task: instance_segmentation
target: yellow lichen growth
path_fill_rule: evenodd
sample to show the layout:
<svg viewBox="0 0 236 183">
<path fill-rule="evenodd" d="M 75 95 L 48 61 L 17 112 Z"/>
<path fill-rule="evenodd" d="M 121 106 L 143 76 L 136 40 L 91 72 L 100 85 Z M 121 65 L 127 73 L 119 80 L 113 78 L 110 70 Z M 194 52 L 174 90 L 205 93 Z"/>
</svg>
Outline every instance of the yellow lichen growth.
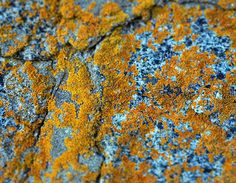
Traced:
<svg viewBox="0 0 236 183">
<path fill-rule="evenodd" d="M 40 100 L 43 98 L 49 98 L 50 96 L 50 92 L 49 92 L 52 88 L 52 82 L 50 86 L 49 77 L 50 76 L 43 76 L 42 74 L 38 73 L 38 70 L 33 66 L 32 62 L 29 62 L 29 61 L 24 64 L 24 72 L 27 73 L 29 78 L 32 82 L 32 96 L 36 111 L 37 114 L 41 114 L 45 113 L 46 107 L 45 105 L 44 107 L 39 104 L 39 100 Z"/>
<path fill-rule="evenodd" d="M 59 74 L 57 73 L 62 72 L 66 70 L 67 69 L 71 69 L 71 65 L 69 61 L 68 60 L 69 55 L 68 54 L 69 50 L 66 48 L 63 49 L 59 51 L 61 52 L 58 53 L 57 60 L 57 69 L 53 71 L 54 75 Z"/>
<path fill-rule="evenodd" d="M 47 41 L 46 41 L 48 45 L 49 49 L 49 53 L 52 55 L 56 54 L 58 50 L 58 46 L 57 45 L 58 41 L 57 41 L 56 37 L 52 36 L 53 35 L 48 35 L 47 37 Z"/>
<path fill-rule="evenodd" d="M 9 46 L 8 49 L 8 50 L 6 53 L 5 52 L 3 56 L 7 57 L 11 56 L 23 48 L 29 43 L 27 43 L 28 39 L 28 36 L 24 36 L 26 37 L 22 38 L 22 41 L 16 40 L 15 38 L 14 42 L 13 40 L 14 44 L 13 46 Z M 8 35 L 5 36 L 8 37 Z"/>
<path fill-rule="evenodd" d="M 46 169 L 45 164 L 45 160 L 50 161 L 52 164 L 53 171 L 45 173 L 45 176 L 50 178 L 53 181 L 57 181 L 57 175 L 63 167 L 65 170 L 71 167 L 75 170 L 81 172 L 88 172 L 88 171 L 85 165 L 79 165 L 77 157 L 80 155 L 91 155 L 91 150 L 95 148 L 96 138 L 96 129 L 99 125 L 100 121 L 100 114 L 98 114 L 98 94 L 92 94 L 93 86 L 86 65 L 77 60 L 69 60 L 70 58 L 67 51 L 64 50 L 59 53 L 58 60 L 58 73 L 68 71 L 68 75 L 67 82 L 59 87 L 60 89 L 71 93 L 71 98 L 75 103 L 63 103 L 60 109 L 57 107 L 53 98 L 48 105 L 48 111 L 52 113 L 52 118 L 46 121 L 47 125 L 42 130 L 42 134 L 47 134 L 47 138 L 40 139 L 37 146 L 41 149 L 41 152 L 35 156 L 35 164 L 32 166 L 36 167 L 31 171 L 32 175 L 38 175 L 42 169 Z M 52 159 L 50 153 L 52 146 L 49 142 L 52 137 L 52 132 L 48 133 L 47 129 L 53 126 L 60 128 L 72 128 L 72 133 L 70 138 L 66 138 L 64 142 L 67 149 L 62 155 L 55 159 Z M 97 173 L 96 172 L 90 177 L 85 177 L 86 180 L 92 181 Z M 75 105 L 80 105 L 78 110 Z"/>
<path fill-rule="evenodd" d="M 102 9 L 100 13 L 100 15 L 105 17 L 106 16 L 113 16 L 120 12 L 121 10 L 119 6 L 117 6 L 119 5 L 113 2 L 108 3 L 104 4 Z"/>
<path fill-rule="evenodd" d="M 103 114 L 106 118 L 106 124 L 109 124 L 111 121 L 111 117 L 116 113 L 121 113 L 128 109 L 128 105 L 132 95 L 134 87 L 129 84 L 129 81 L 133 82 L 131 79 L 123 74 L 128 71 L 128 61 L 131 55 L 131 51 L 134 51 L 135 45 L 135 41 L 133 36 L 124 37 L 118 33 L 120 31 L 116 31 L 113 35 L 105 40 L 102 45 L 100 50 L 95 54 L 95 64 L 99 66 L 101 70 L 101 73 L 106 77 L 106 81 L 101 84 L 104 88 L 103 93 L 102 103 L 103 107 Z M 134 44 L 130 44 L 131 41 Z"/>
<path fill-rule="evenodd" d="M 235 139 L 226 141 L 227 131 L 221 127 L 225 121 L 229 119 L 231 115 L 235 115 L 235 96 L 231 94 L 231 86 L 235 84 L 235 71 L 227 72 L 225 79 L 221 80 L 215 77 L 214 65 L 220 62 L 213 53 L 200 51 L 200 47 L 193 45 L 187 47 L 184 38 L 188 36 L 194 42 L 198 36 L 191 31 L 191 23 L 204 14 L 207 18 L 209 26 L 219 36 L 229 36 L 232 41 L 232 48 L 236 45 L 235 27 L 236 19 L 233 11 L 224 11 L 220 8 L 216 9 L 201 9 L 197 7 L 191 8 L 178 5 L 175 1 L 163 7 L 155 7 L 155 0 L 137 0 L 130 18 L 118 4 L 110 2 L 104 4 L 98 16 L 94 15 L 92 10 L 96 7 L 96 2 L 91 3 L 88 7 L 83 9 L 72 0 L 65 0 L 57 1 L 45 1 L 45 8 L 38 8 L 34 2 L 32 6 L 35 12 L 26 14 L 31 18 L 38 12 L 42 20 L 56 22 L 56 36 L 46 35 L 47 55 L 54 59 L 52 71 L 48 68 L 57 81 L 53 86 L 49 76 L 42 75 L 33 62 L 27 61 L 23 64 L 23 71 L 29 79 L 30 87 L 22 89 L 22 93 L 32 92 L 32 102 L 35 107 L 36 114 L 43 117 L 37 120 L 32 124 L 23 120 L 7 107 L 4 117 L 13 117 L 17 125 L 22 125 L 25 129 L 21 131 L 9 126 L 7 136 L 17 131 L 13 138 L 15 147 L 15 158 L 7 164 L 7 169 L 4 173 L 4 178 L 12 178 L 12 182 L 16 182 L 21 178 L 19 172 L 27 170 L 27 175 L 33 177 L 35 182 L 71 182 L 75 181 L 74 176 L 78 176 L 82 182 L 96 182 L 98 178 L 108 177 L 107 182 L 155 182 L 159 180 L 148 172 L 152 166 L 145 158 L 149 155 L 154 162 L 161 158 L 166 160 L 167 167 L 163 173 L 166 178 L 167 182 L 180 182 L 183 171 L 197 171 L 203 174 L 204 170 L 201 166 L 189 166 L 185 154 L 181 164 L 176 164 L 172 161 L 175 157 L 172 152 L 191 149 L 191 141 L 200 136 L 193 153 L 200 156 L 206 154 L 212 164 L 216 156 L 222 155 L 225 159 L 222 176 L 216 177 L 214 180 L 230 182 L 231 178 L 235 176 L 234 166 L 235 158 L 234 152 L 236 143 Z M 148 49 L 158 54 L 158 46 L 166 39 L 170 38 L 174 43 L 173 48 L 174 56 L 162 61 L 163 65 L 152 73 L 143 76 L 138 66 L 130 64 L 131 58 L 136 51 L 142 49 L 143 41 L 137 41 L 137 34 L 148 33 L 152 36 L 147 42 Z M 95 152 L 104 155 L 101 166 L 98 171 L 91 172 L 88 165 L 79 162 L 80 157 L 91 158 Z M 118 145 L 113 155 L 115 161 L 117 157 L 121 160 L 119 166 L 115 166 L 109 159 L 109 155 L 104 148 L 103 141 L 107 137 L 115 137 L 109 139 L 109 143 Z M 129 18 L 146 20 L 145 25 L 138 28 L 134 26 L 134 34 L 127 33 L 123 26 Z M 65 137 L 60 144 L 53 143 L 55 128 L 62 130 L 70 130 L 70 135 Z M 11 27 L 7 26 L 0 30 L 0 37 L 2 42 L 16 38 L 16 34 L 11 32 Z M 10 56 L 26 46 L 28 40 L 21 42 L 15 42 L 17 46 L 11 49 L 5 56 Z M 17 65 L 9 69 L 18 82 L 23 82 L 24 78 L 18 72 L 21 67 Z M 226 57 L 232 68 L 235 63 L 236 54 L 229 49 L 226 53 Z M 143 81 L 145 86 L 139 86 L 135 80 L 140 75 L 146 79 L 157 79 L 156 83 Z M 131 105 L 135 96 L 139 91 L 144 91 L 141 96 L 148 101 L 138 101 L 136 105 Z M 126 115 L 118 126 L 114 124 L 113 117 L 118 114 Z M 58 156 L 53 154 L 53 150 L 58 145 L 64 145 L 65 149 Z M 84 60 L 76 59 L 76 54 L 89 48 L 88 56 L 84 53 Z M 213 123 L 209 116 L 214 112 L 219 114 L 219 122 Z M 226 9 L 231 1 L 220 0 L 219 5 Z M 149 63 L 148 57 L 144 58 L 138 54 L 137 62 Z M 176 128 L 183 123 L 188 123 L 191 130 Z M 6 65 L 9 61 L 4 61 L 0 73 L 8 71 Z M 199 83 L 202 85 L 197 91 L 189 86 Z M 163 131 L 169 130 L 178 135 L 172 137 L 168 132 L 161 136 Z M 9 106 L 9 102 L 0 101 L 0 106 Z M 204 109 L 207 104 L 214 106 L 212 110 Z M 140 158 L 140 163 L 136 163 L 130 157 Z M 164 153 L 154 145 L 165 147 Z M 215 98 L 215 92 L 221 93 L 222 97 Z M 123 147 L 127 148 L 130 158 L 123 151 Z M 101 78 L 97 80 L 93 78 L 94 74 Z M 45 106 L 40 103 L 41 99 L 45 100 Z M 28 102 L 22 97 L 20 103 Z M 22 23 L 23 19 L 17 18 L 17 22 Z M 169 125 L 165 120 L 170 120 L 173 124 Z M 154 140 L 157 144 L 153 144 L 152 138 L 159 138 Z M 17 110 L 21 111 L 24 107 L 20 106 Z M 35 34 L 37 27 L 31 31 Z M 203 110 L 196 111 L 197 106 Z M 98 73 L 94 73 L 95 65 Z M 9 91 L 15 86 L 9 86 Z M 66 177 L 61 176 L 66 171 Z M 59 92 L 65 92 L 65 102 L 64 95 Z M 198 177 L 197 182 L 202 181 Z"/>
<path fill-rule="evenodd" d="M 82 50 L 86 49 L 94 41 L 99 40 L 100 37 L 104 35 L 108 32 L 116 25 L 124 23 L 128 19 L 128 15 L 124 13 L 118 4 L 112 2 L 104 4 L 100 12 L 100 16 L 96 17 L 90 11 L 90 9 L 86 10 L 82 10 L 79 6 L 74 6 L 74 1 L 64 3 L 60 10 L 65 15 L 61 20 L 58 27 L 57 32 L 57 36 L 59 41 L 64 44 L 65 42 L 65 37 L 68 37 L 69 43 L 73 45 L 76 49 Z M 69 33 L 72 31 L 77 35 L 77 38 L 71 37 Z M 70 13 L 66 13 L 68 8 L 70 9 Z M 72 6 L 74 7 L 71 9 L 68 7 Z"/>
<path fill-rule="evenodd" d="M 128 19 L 128 15 L 123 12 L 121 8 L 120 8 L 118 4 L 114 3 L 110 2 L 112 3 L 106 3 L 103 7 L 100 13 L 101 17 L 100 33 L 101 32 L 100 34 L 104 34 L 110 30 L 114 25 L 123 23 Z"/>
<path fill-rule="evenodd" d="M 92 11 L 95 7 L 97 4 L 95 1 L 94 2 L 90 2 L 92 3 L 88 5 L 87 10 L 88 11 Z"/>
<path fill-rule="evenodd" d="M 33 175 L 36 182 L 43 182 L 42 178 L 41 180 L 41 176 L 40 172 L 45 169 L 46 169 L 47 165 L 48 162 L 52 161 L 52 157 L 50 153 L 51 147 L 51 141 L 53 130 L 53 121 L 51 124 L 50 121 L 44 125 L 41 130 L 41 138 L 38 140 L 37 145 L 39 148 L 40 146 L 40 150 L 39 154 L 35 154 L 33 163 L 32 163 L 30 172 L 28 173 L 31 175 Z M 49 129 L 51 130 L 48 130 Z"/>
<path fill-rule="evenodd" d="M 12 26 L 9 25 L 5 25 L 1 27 L 0 32 L 1 34 L 0 35 L 1 43 L 5 42 L 9 39 L 13 39 L 12 40 L 16 37 L 16 33 L 12 32 L 14 33 L 10 32 L 12 31 Z"/>
<path fill-rule="evenodd" d="M 13 137 L 11 145 L 14 147 L 14 158 L 7 163 L 8 169 L 4 171 L 3 178 L 11 178 L 13 182 L 17 182 L 22 179 L 18 173 L 16 176 L 15 171 L 20 172 L 28 169 L 30 170 L 34 157 L 34 153 L 29 149 L 35 146 L 36 139 L 36 135 L 40 126 L 43 120 L 39 118 L 32 123 L 28 121 L 24 120 L 14 112 L 12 111 L 6 111 L 6 116 L 4 117 L 9 117 L 13 118 L 16 124 L 20 126 L 25 130 L 20 131 L 14 131 L 16 132 Z M 32 102 L 38 115 L 44 115 L 46 111 L 47 106 L 42 106 L 39 101 L 43 98 L 47 98 L 51 95 L 49 92 L 52 86 L 48 83 L 48 76 L 44 76 L 41 74 L 39 72 L 33 64 L 32 62 L 25 62 L 23 66 L 18 65 L 12 68 L 12 77 L 19 81 L 19 83 L 23 82 L 26 78 L 23 78 L 19 72 L 24 72 L 29 80 L 30 84 L 30 88 L 23 88 L 20 94 L 24 94 L 26 92 L 32 93 L 31 96 L 33 100 L 25 101 L 25 99 L 21 97 L 21 101 L 23 104 L 27 102 Z M 19 108 L 20 111 L 27 113 L 27 109 L 23 108 Z M 20 157 L 24 157 L 24 164 L 19 159 Z M 10 104 L 5 103 L 7 110 L 7 106 Z M 10 130 L 14 130 L 13 128 Z"/>
<path fill-rule="evenodd" d="M 144 172 L 146 172 L 150 166 L 146 163 L 141 163 L 138 170 L 134 167 L 136 167 L 136 164 L 128 159 L 129 158 L 125 156 L 122 158 L 122 162 L 121 166 L 118 167 L 120 168 L 113 167 L 113 166 L 109 164 L 103 167 L 103 171 L 109 174 L 110 174 L 114 175 L 106 182 L 113 182 L 117 183 L 121 181 L 124 182 L 128 182 L 147 183 L 152 183 L 156 182 L 157 179 L 153 176 L 148 174 L 144 176 Z"/>
<path fill-rule="evenodd" d="M 173 11 L 173 18 L 172 16 L 174 34 L 174 39 L 177 41 L 179 41 L 183 39 L 185 35 L 187 35 L 191 34 L 191 28 L 190 23 L 189 21 L 190 17 L 197 17 L 201 15 L 201 12 L 199 8 L 194 8 L 194 10 L 191 8 L 186 8 L 175 3 L 174 2 L 171 6 L 171 8 Z M 194 21 L 194 20 L 195 19 L 191 20 Z"/>
<path fill-rule="evenodd" d="M 60 1 L 60 11 L 63 17 L 64 18 L 69 19 L 74 17 L 75 16 L 76 8 L 77 7 L 74 2 L 74 0 L 64 0 Z"/>
<path fill-rule="evenodd" d="M 133 11 L 132 9 L 134 15 L 139 16 L 145 16 L 146 14 L 146 17 L 148 13 L 149 14 L 148 12 L 151 10 L 149 9 L 155 5 L 155 1 L 153 0 L 144 0 L 146 1 L 141 0 L 137 0 L 137 6 L 133 7 Z"/>
<path fill-rule="evenodd" d="M 218 25 L 210 28 L 215 31 L 218 35 L 223 36 L 229 36 L 232 41 L 232 48 L 235 48 L 236 46 L 236 38 L 235 34 L 236 26 L 235 28 L 236 23 L 236 19 L 233 11 L 226 11 L 219 9 L 207 9 L 206 11 L 205 9 L 205 14 L 208 20 L 210 25 Z"/>
<path fill-rule="evenodd" d="M 236 4 L 235 0 L 221 0 L 218 2 L 218 6 L 219 5 L 224 8 L 227 9 L 231 9 L 236 8 Z"/>
</svg>

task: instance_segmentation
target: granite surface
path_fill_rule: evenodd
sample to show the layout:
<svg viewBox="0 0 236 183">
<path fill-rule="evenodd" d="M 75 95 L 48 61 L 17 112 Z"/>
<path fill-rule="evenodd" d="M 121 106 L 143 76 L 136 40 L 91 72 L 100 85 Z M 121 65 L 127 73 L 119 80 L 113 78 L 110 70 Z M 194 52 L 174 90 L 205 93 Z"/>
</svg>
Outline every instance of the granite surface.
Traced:
<svg viewBox="0 0 236 183">
<path fill-rule="evenodd" d="M 7 183 L 30 182 L 101 182 L 156 183 L 175 182 L 235 182 L 236 178 L 236 19 L 236 0 L 230 0 L 76 0 L 0 0 L 0 182 Z"/>
</svg>

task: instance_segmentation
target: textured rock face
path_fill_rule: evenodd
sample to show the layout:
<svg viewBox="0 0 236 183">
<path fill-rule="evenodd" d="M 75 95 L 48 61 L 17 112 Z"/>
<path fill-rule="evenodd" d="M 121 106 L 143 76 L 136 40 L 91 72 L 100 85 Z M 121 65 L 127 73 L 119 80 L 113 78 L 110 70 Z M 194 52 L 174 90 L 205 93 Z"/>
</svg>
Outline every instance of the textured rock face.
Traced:
<svg viewBox="0 0 236 183">
<path fill-rule="evenodd" d="M 236 81 L 235 77 L 236 51 L 236 4 L 235 0 L 199 1 L 178 0 L 174 1 L 154 0 L 100 1 L 64 0 L 0 1 L 0 182 L 149 182 L 236 182 L 236 151 Z"/>
</svg>

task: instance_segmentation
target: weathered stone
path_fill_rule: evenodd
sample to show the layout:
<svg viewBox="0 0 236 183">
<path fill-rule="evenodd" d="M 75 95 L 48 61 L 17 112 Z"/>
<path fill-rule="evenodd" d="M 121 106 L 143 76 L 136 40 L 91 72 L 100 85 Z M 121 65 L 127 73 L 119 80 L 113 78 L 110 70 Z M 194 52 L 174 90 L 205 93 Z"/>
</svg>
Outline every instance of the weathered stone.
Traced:
<svg viewBox="0 0 236 183">
<path fill-rule="evenodd" d="M 197 1 L 179 0 L 175 1 L 153 0 L 108 1 L 56 0 L 44 0 L 24 1 L 0 1 L 0 182 L 199 182 L 232 182 L 235 178 L 236 112 L 235 94 L 236 26 L 236 2 L 231 0 L 209 1 Z"/>
</svg>

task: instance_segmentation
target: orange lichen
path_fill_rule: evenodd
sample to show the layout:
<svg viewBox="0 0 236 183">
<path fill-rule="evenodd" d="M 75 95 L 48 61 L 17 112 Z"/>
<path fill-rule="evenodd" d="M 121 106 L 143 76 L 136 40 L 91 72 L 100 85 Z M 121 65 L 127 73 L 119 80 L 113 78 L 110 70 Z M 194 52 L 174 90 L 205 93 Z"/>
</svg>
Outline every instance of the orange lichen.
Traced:
<svg viewBox="0 0 236 183">
<path fill-rule="evenodd" d="M 145 1 L 141 0 L 137 0 L 138 5 L 133 8 L 133 14 L 137 16 L 144 16 L 148 14 L 148 11 L 150 11 L 150 8 L 154 6 L 155 4 L 154 0 L 147 0 Z"/>
<path fill-rule="evenodd" d="M 108 3 L 104 4 L 99 17 L 95 17 L 89 10 L 83 10 L 78 6 L 73 6 L 74 2 L 72 1 L 70 2 L 66 2 L 65 6 L 62 6 L 60 11 L 64 14 L 67 14 L 67 3 L 72 4 L 73 9 L 69 9 L 70 11 L 69 17 L 62 18 L 59 24 L 59 29 L 57 29 L 57 36 L 60 42 L 65 43 L 65 36 L 70 36 L 67 34 L 71 31 L 75 31 L 76 27 L 78 30 L 77 35 L 77 39 L 69 38 L 69 42 L 77 49 L 82 50 L 88 47 L 90 43 L 89 39 L 97 39 L 105 34 L 111 30 L 113 26 L 123 23 L 127 20 L 128 17 L 116 3 Z M 73 29 L 69 27 L 71 23 L 73 25 Z M 71 20 L 66 20 L 69 18 L 74 18 Z"/>
<path fill-rule="evenodd" d="M 47 38 L 47 43 L 49 47 L 49 53 L 52 55 L 56 54 L 58 51 L 58 45 L 57 47 L 58 42 L 56 38 L 54 36 L 50 35 L 48 35 Z"/>
<path fill-rule="evenodd" d="M 130 161 L 127 157 L 123 157 L 122 160 L 122 165 L 118 168 L 116 168 L 109 164 L 109 165 L 104 166 L 103 171 L 107 173 L 112 173 L 114 176 L 107 182 L 117 182 L 117 183 L 121 181 L 126 182 L 145 182 L 143 183 L 155 182 L 156 180 L 157 179 L 153 176 L 149 175 L 144 175 L 144 173 L 149 167 L 149 165 L 145 163 L 140 164 L 139 168 L 137 171 L 135 168 L 135 163 Z"/>
<path fill-rule="evenodd" d="M 106 3 L 103 7 L 100 13 L 101 17 L 102 15 L 100 29 L 101 33 L 99 34 L 103 34 L 109 31 L 114 25 L 123 23 L 127 20 L 128 16 L 128 15 L 124 13 L 120 7 L 115 3 Z"/>
<path fill-rule="evenodd" d="M 25 14 L 31 18 L 39 12 L 40 18 L 57 24 L 56 35 L 46 34 L 46 43 L 49 49 L 46 55 L 52 57 L 56 62 L 53 70 L 48 69 L 58 81 L 52 85 L 51 76 L 44 76 L 33 62 L 28 61 L 12 67 L 8 71 L 4 60 L 3 66 L 0 70 L 0 74 L 10 71 L 19 83 L 25 80 L 19 73 L 20 68 L 26 75 L 30 82 L 30 87 L 22 89 L 22 94 L 31 92 L 32 102 L 35 108 L 36 114 L 43 117 L 30 124 L 22 119 L 6 107 L 5 117 L 13 117 L 17 124 L 24 127 L 24 131 L 17 131 L 13 139 L 15 146 L 15 158 L 6 164 L 8 168 L 4 173 L 4 178 L 11 178 L 14 183 L 22 178 L 14 172 L 27 171 L 27 175 L 33 177 L 35 182 L 43 182 L 47 179 L 52 182 L 63 182 L 60 173 L 66 171 L 66 176 L 70 182 L 75 181 L 73 176 L 81 175 L 82 182 L 96 182 L 99 175 L 102 178 L 109 174 L 107 182 L 156 182 L 158 177 L 147 173 L 151 166 L 145 159 L 148 151 L 154 162 L 160 158 L 166 159 L 168 167 L 163 173 L 169 183 L 173 181 L 177 182 L 181 181 L 181 171 L 195 171 L 204 172 L 203 168 L 196 166 L 189 166 L 186 160 L 181 164 L 174 164 L 171 159 L 171 152 L 180 149 L 191 149 L 191 142 L 197 135 L 201 136 L 194 150 L 195 154 L 201 156 L 207 153 L 210 162 L 214 164 L 214 157 L 221 155 L 225 158 L 222 176 L 216 177 L 216 181 L 228 181 L 235 176 L 233 163 L 235 163 L 235 139 L 227 141 L 225 137 L 227 133 L 221 126 L 231 115 L 235 115 L 235 96 L 230 94 L 230 87 L 235 84 L 235 71 L 227 72 L 225 80 L 212 79 L 210 75 L 216 75 L 213 66 L 219 62 L 213 52 L 202 52 L 198 46 L 186 47 L 183 41 L 186 36 L 191 37 L 194 42 L 198 36 L 191 31 L 191 23 L 204 14 L 208 21 L 210 28 L 220 36 L 229 36 L 233 42 L 232 47 L 236 46 L 235 25 L 236 20 L 232 11 L 228 12 L 220 9 L 210 9 L 202 10 L 198 7 L 190 8 L 171 3 L 163 7 L 156 7 L 153 0 L 137 1 L 137 6 L 133 7 L 133 17 L 146 19 L 145 25 L 133 30 L 134 34 L 126 33 L 121 27 L 130 17 L 114 2 L 105 3 L 97 17 L 92 12 L 96 5 L 95 1 L 84 10 L 72 0 L 68 1 L 45 1 L 46 6 L 42 8 L 33 3 L 32 8 L 34 12 Z M 140 41 L 136 40 L 136 34 L 151 33 L 152 39 L 148 40 L 147 47 L 157 53 L 156 43 L 161 44 L 166 39 L 172 36 L 175 43 L 181 43 L 173 46 L 173 52 L 180 53 L 167 60 L 163 60 L 163 65 L 153 73 L 144 76 L 149 79 L 157 79 L 156 83 L 149 82 L 144 86 L 137 87 L 135 79 L 140 73 L 139 68 L 129 63 L 133 54 L 142 46 Z M 113 136 L 115 132 L 119 134 L 116 140 L 111 139 L 110 143 L 117 143 L 117 149 L 113 156 L 121 159 L 120 165 L 116 168 L 113 163 L 103 161 L 99 171 L 91 172 L 88 165 L 79 162 L 79 157 L 91 158 L 95 152 L 103 154 L 105 159 L 107 155 L 101 142 L 107 137 Z M 70 135 L 61 140 L 66 149 L 57 157 L 53 157 L 52 152 L 54 147 L 53 140 L 55 128 L 72 130 Z M 159 146 L 166 146 L 165 154 L 159 150 L 152 141 L 144 144 L 162 130 L 173 130 L 179 135 L 175 138 L 168 135 L 158 137 Z M 102 40 L 95 52 L 83 60 L 79 60 L 74 54 L 93 46 Z M 11 26 L 6 26 L 0 30 L 0 37 L 2 42 L 16 38 L 16 34 L 11 32 Z M 141 101 L 135 106 L 130 107 L 133 98 L 136 93 L 145 89 L 143 96 L 148 98 L 148 102 Z M 15 42 L 17 46 L 13 47 L 5 56 L 11 56 L 28 44 L 26 40 L 22 42 Z M 165 119 L 172 120 L 174 127 L 184 123 L 189 123 L 191 130 L 174 128 L 170 129 Z M 121 151 L 124 146 L 129 150 L 130 156 L 145 160 L 137 164 Z M 113 122 L 113 117 L 117 114 L 125 114 L 125 118 L 118 127 Z M 59 105 L 57 91 L 69 93 L 69 97 Z M 93 80 L 91 65 L 98 68 L 98 75 L 102 77 L 102 81 Z M 229 50 L 226 53 L 226 58 L 231 61 L 231 66 L 235 65 L 236 55 Z M 188 86 L 202 81 L 207 87 L 202 87 L 196 92 Z M 208 116 L 214 112 L 219 112 L 219 122 L 215 125 Z M 222 0 L 218 4 L 226 9 L 229 4 L 234 2 Z M 137 62 L 148 63 L 148 57 L 144 58 L 138 55 Z M 214 107 L 211 112 L 203 108 L 210 102 Z M 13 133 L 17 129 L 13 127 L 8 127 L 8 133 Z M 215 98 L 216 92 L 222 93 L 222 98 Z M 8 106 L 9 102 L 0 102 L 0 106 Z M 183 109 L 190 100 L 188 109 L 184 113 Z M 40 99 L 46 99 L 45 106 L 40 103 Z M 27 101 L 23 98 L 19 98 L 22 105 Z M 197 105 L 204 111 L 196 112 Z M 29 151 L 32 147 L 37 148 L 37 152 Z M 32 34 L 36 34 L 37 26 L 33 29 Z M 169 88 L 171 92 L 164 92 L 165 87 Z M 12 90 L 14 86 L 8 86 L 7 90 Z M 17 18 L 17 22 L 22 23 L 22 19 Z M 21 105 L 17 110 L 25 110 Z M 161 129 L 157 129 L 157 123 L 161 125 Z M 172 25 L 171 31 L 166 25 Z M 149 21 L 150 12 L 153 20 Z M 62 49 L 57 45 L 62 44 Z M 94 88 L 99 87 L 99 92 Z M 173 140 L 170 144 L 169 139 Z"/>
<path fill-rule="evenodd" d="M 67 1 L 63 0 L 61 1 L 60 2 L 60 11 L 63 17 L 64 18 L 69 19 L 74 17 L 75 15 L 76 10 L 77 6 L 75 5 L 74 0 L 68 0 L 70 1 L 66 0 Z"/>
<path fill-rule="evenodd" d="M 49 76 L 43 76 L 43 75 L 38 73 L 37 69 L 35 68 L 31 62 L 26 62 L 24 65 L 24 72 L 27 73 L 29 78 L 32 82 L 32 91 L 33 89 L 32 95 L 34 102 L 33 100 L 36 109 L 36 113 L 38 114 L 42 114 L 45 113 L 46 107 L 46 106 L 44 107 L 39 104 L 39 99 L 44 98 L 48 98 L 50 97 L 50 93 L 47 91 L 51 91 L 49 90 L 52 89 L 52 85 L 50 85 L 49 78 Z"/>
<path fill-rule="evenodd" d="M 218 25 L 214 27 L 211 28 L 219 35 L 229 36 L 233 43 L 232 42 L 232 47 L 234 48 L 236 47 L 236 43 L 235 28 L 236 19 L 234 16 L 232 11 L 226 11 L 218 9 L 213 9 L 215 10 L 209 9 L 208 8 L 205 12 L 205 14 L 208 20 L 210 25 Z M 218 14 L 217 15 L 217 16 L 214 15 Z"/>
<path fill-rule="evenodd" d="M 39 174 L 43 166 L 45 169 L 45 160 L 51 161 L 53 169 L 51 173 L 48 172 L 45 176 L 49 177 L 52 181 L 56 180 L 56 175 L 60 172 L 60 168 L 67 169 L 71 166 L 74 170 L 87 171 L 85 167 L 81 165 L 78 165 L 78 161 L 77 159 L 78 155 L 91 154 L 90 150 L 95 147 L 95 130 L 99 123 L 100 114 L 97 113 L 98 105 L 97 95 L 90 92 L 93 90 L 93 85 L 90 79 L 90 76 L 85 64 L 81 63 L 77 60 L 71 61 L 67 60 L 69 59 L 68 52 L 66 50 L 59 52 L 58 59 L 58 73 L 62 71 L 69 71 L 68 78 L 66 84 L 62 85 L 60 89 L 67 91 L 71 93 L 71 99 L 78 105 L 80 105 L 79 110 L 80 111 L 76 111 L 75 105 L 71 103 L 63 103 L 61 108 L 57 108 L 53 99 L 48 103 L 48 110 L 53 112 L 52 119 L 47 120 L 47 125 L 43 129 L 42 134 L 46 134 L 47 138 L 43 138 L 38 142 L 38 146 L 42 150 L 35 158 L 35 164 L 32 166 L 36 167 L 31 171 L 32 175 Z M 48 133 L 47 130 L 51 126 L 56 126 L 59 128 L 65 128 L 70 127 L 72 130 L 71 138 L 66 138 L 64 143 L 68 150 L 59 157 L 53 160 L 49 158 L 50 154 L 51 145 L 48 139 L 52 138 L 52 132 Z M 94 175 L 91 174 L 90 180 L 87 176 L 83 178 L 90 181 L 95 179 L 97 173 L 94 173 Z M 60 116 L 63 115 L 63 122 L 60 121 Z M 43 150 L 48 143 L 47 151 Z M 93 116 L 93 119 L 89 120 L 89 116 Z"/>
<path fill-rule="evenodd" d="M 110 123 L 111 118 L 115 113 L 115 111 L 119 113 L 119 112 L 123 112 L 128 109 L 128 105 L 132 95 L 134 87 L 129 85 L 129 80 L 132 78 L 127 78 L 124 74 L 128 69 L 128 61 L 131 55 L 131 51 L 134 51 L 135 45 L 134 38 L 133 36 L 123 37 L 119 33 L 117 30 L 111 37 L 105 40 L 102 45 L 100 50 L 95 54 L 95 62 L 101 69 L 101 73 L 106 77 L 106 81 L 101 85 L 104 87 L 103 94 L 103 102 L 104 116 L 106 116 L 107 123 Z M 114 70 L 114 66 L 118 68 L 118 70 Z M 120 74 L 116 74 L 119 70 Z M 133 45 L 128 43 L 133 42 Z M 109 106 L 113 106 L 112 108 Z"/>
<path fill-rule="evenodd" d="M 22 41 L 20 41 L 15 39 L 14 41 L 14 45 L 13 46 L 9 46 L 8 49 L 8 51 L 6 53 L 5 52 L 3 56 L 7 57 L 11 56 L 24 47 L 29 43 L 27 43 L 28 39 L 28 36 L 24 36 L 26 37 L 22 38 Z M 7 39 L 8 37 L 8 35 L 4 35 L 2 36 L 6 36 Z"/>
<path fill-rule="evenodd" d="M 218 2 L 218 6 L 219 5 L 224 8 L 227 9 L 231 9 L 236 8 L 236 2 L 233 0 L 221 0 Z"/>
</svg>

